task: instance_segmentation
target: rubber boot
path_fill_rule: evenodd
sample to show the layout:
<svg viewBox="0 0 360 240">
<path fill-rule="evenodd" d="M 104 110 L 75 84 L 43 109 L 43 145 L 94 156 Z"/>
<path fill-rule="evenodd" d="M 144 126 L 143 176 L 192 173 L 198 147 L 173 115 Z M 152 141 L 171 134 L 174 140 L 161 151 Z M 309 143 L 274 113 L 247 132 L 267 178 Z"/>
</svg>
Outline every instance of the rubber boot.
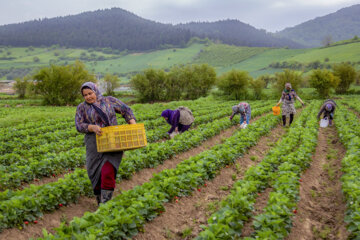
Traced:
<svg viewBox="0 0 360 240">
<path fill-rule="evenodd" d="M 285 127 L 286 125 L 286 115 L 282 115 L 283 126 Z"/>
<path fill-rule="evenodd" d="M 99 207 L 101 200 L 101 194 L 95 195 L 96 197 L 97 204 Z"/>
<path fill-rule="evenodd" d="M 292 123 L 294 118 L 294 114 L 290 114 L 290 118 L 289 127 Z"/>
<path fill-rule="evenodd" d="M 107 190 L 101 189 L 101 201 L 99 202 L 104 203 L 105 203 L 110 200 L 111 200 L 113 194 L 113 190 Z"/>
</svg>

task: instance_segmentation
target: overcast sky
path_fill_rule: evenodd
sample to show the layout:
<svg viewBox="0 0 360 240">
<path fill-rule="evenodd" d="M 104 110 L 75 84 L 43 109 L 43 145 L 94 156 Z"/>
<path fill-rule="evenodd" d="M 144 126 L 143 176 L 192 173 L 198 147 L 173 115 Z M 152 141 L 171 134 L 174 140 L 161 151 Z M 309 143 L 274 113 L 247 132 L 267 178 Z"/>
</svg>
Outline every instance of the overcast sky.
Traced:
<svg viewBox="0 0 360 240">
<path fill-rule="evenodd" d="M 47 17 L 47 18 L 77 14 L 82 12 L 117 7 L 127 10 L 143 18 L 156 21 L 163 23 L 184 23 L 194 21 L 212 21 L 228 19 L 236 19 L 260 29 L 264 29 L 273 32 L 281 30 L 287 27 L 291 27 L 316 17 L 326 15 L 345 7 L 360 3 L 360 0 L 0 0 L 0 25 L 22 22 Z"/>
</svg>

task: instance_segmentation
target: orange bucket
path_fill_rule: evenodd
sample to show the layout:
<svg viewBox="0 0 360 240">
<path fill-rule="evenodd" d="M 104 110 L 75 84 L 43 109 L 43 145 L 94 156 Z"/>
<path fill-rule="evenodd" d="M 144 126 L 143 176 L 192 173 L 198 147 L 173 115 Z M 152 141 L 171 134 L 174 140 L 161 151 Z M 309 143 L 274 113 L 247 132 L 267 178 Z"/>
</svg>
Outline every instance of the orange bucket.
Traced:
<svg viewBox="0 0 360 240">
<path fill-rule="evenodd" d="M 280 107 L 279 106 L 276 106 L 272 107 L 273 114 L 276 115 L 274 116 L 280 115 Z"/>
</svg>

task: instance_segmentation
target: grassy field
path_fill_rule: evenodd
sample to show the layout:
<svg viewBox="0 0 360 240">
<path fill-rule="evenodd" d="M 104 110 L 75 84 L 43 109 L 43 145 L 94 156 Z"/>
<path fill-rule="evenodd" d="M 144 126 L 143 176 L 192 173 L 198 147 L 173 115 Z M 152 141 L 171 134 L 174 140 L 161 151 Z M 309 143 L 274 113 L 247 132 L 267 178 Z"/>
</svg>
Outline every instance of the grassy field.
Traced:
<svg viewBox="0 0 360 240">
<path fill-rule="evenodd" d="M 346 61 L 356 62 L 360 62 L 360 42 L 350 44 L 334 46 L 333 47 L 321 48 L 311 49 L 311 50 L 286 59 L 286 61 L 291 61 L 308 62 L 319 60 L 319 61 L 323 62 L 325 58 L 329 58 L 329 63 L 348 62 Z"/>
<path fill-rule="evenodd" d="M 151 67 L 161 69 L 165 69 L 175 65 L 191 63 L 198 53 L 204 48 L 204 44 L 194 44 L 187 48 L 178 48 L 162 50 L 146 53 L 134 53 L 119 57 L 119 58 L 109 60 L 94 62 L 90 62 L 86 63 L 89 69 L 95 72 L 99 72 L 120 73 L 122 74 L 134 72 L 138 72 L 144 69 Z"/>
<path fill-rule="evenodd" d="M 254 77 L 264 74 L 271 74 L 278 71 L 283 71 L 280 69 L 274 69 L 268 68 L 269 64 L 273 62 L 282 61 L 288 58 L 296 56 L 303 53 L 307 51 L 311 51 L 311 49 L 287 49 L 281 48 L 283 49 L 270 49 L 266 51 L 250 57 L 243 61 L 218 70 L 218 73 L 223 73 L 231 70 L 232 69 L 238 69 L 247 71 Z"/>
<path fill-rule="evenodd" d="M 324 48 L 303 49 L 269 48 L 260 48 L 240 47 L 221 44 L 195 43 L 185 48 L 174 48 L 149 52 L 129 53 L 114 51 L 107 52 L 91 50 L 77 49 L 70 49 L 57 47 L 39 48 L 27 47 L 29 48 L 18 48 L 0 47 L 0 79 L 5 79 L 17 74 L 22 71 L 34 69 L 52 64 L 64 64 L 71 63 L 78 59 L 84 62 L 90 72 L 106 74 L 107 73 L 121 75 L 121 82 L 128 82 L 132 75 L 145 69 L 151 67 L 159 69 L 168 69 L 175 65 L 196 63 L 195 64 L 207 63 L 215 68 L 218 75 L 236 69 L 249 72 L 254 78 L 264 74 L 272 74 L 283 70 L 280 68 L 272 68 L 268 65 L 275 62 L 286 62 L 296 61 L 305 64 L 318 60 L 323 63 L 327 60 L 328 64 L 350 61 L 357 64 L 354 66 L 359 70 L 360 62 L 360 41 L 348 44 L 336 45 Z"/>
<path fill-rule="evenodd" d="M 241 62 L 256 55 L 268 50 L 268 48 L 243 47 L 232 46 L 221 44 L 212 44 L 207 47 L 202 51 L 199 54 L 193 62 L 194 63 L 207 63 L 214 67 L 220 68 L 224 68 Z"/>
</svg>

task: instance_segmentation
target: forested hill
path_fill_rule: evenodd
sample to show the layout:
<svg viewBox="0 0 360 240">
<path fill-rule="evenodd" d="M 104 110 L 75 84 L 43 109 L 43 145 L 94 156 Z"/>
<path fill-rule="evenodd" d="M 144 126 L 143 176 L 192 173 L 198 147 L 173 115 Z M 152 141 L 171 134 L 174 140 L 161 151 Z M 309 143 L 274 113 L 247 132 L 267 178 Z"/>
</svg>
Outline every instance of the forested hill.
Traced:
<svg viewBox="0 0 360 240">
<path fill-rule="evenodd" d="M 0 45 L 23 46 L 48 46 L 58 44 L 62 46 L 86 48 L 95 47 L 110 47 L 114 49 L 125 50 L 138 50 L 159 49 L 161 45 L 168 44 L 178 46 L 185 45 L 192 36 L 189 30 L 179 29 L 170 24 L 163 24 L 141 18 L 127 11 L 117 8 L 82 13 L 77 15 L 47 19 L 31 21 L 23 23 L 6 25 L 0 27 Z"/>
<path fill-rule="evenodd" d="M 112 8 L 112 9 L 93 11 L 71 16 L 59 17 L 48 19 L 37 20 L 16 24 L 12 24 L 0 26 L 0 45 L 8 45 L 17 47 L 22 46 L 49 46 L 57 44 L 65 47 L 93 48 L 98 47 L 102 48 L 109 47 L 120 50 L 129 50 L 144 51 L 165 48 L 173 46 L 180 47 L 184 46 L 193 37 L 205 37 L 225 43 L 240 46 L 281 47 L 287 46 L 291 48 L 300 46 L 289 40 L 274 38 L 263 30 L 259 30 L 251 26 L 236 20 L 228 20 L 209 23 L 193 23 L 176 25 L 160 23 L 144 19 L 120 8 Z"/>
<path fill-rule="evenodd" d="M 277 33 L 276 32 L 276 36 L 288 38 L 293 40 L 301 44 L 305 45 L 309 47 L 316 47 L 327 44 L 332 41 L 338 41 L 353 38 L 355 35 L 360 36 L 360 4 L 349 7 L 341 9 L 334 13 L 308 21 L 296 26 L 291 28 L 287 28 Z"/>
<path fill-rule="evenodd" d="M 176 25 L 181 28 L 190 30 L 198 36 L 202 38 L 207 37 L 212 40 L 220 40 L 222 43 L 227 44 L 240 46 L 259 47 L 282 47 L 286 46 L 292 48 L 298 48 L 302 47 L 302 45 L 291 40 L 283 38 L 274 37 L 272 33 L 268 33 L 264 30 L 259 30 L 255 28 L 248 24 L 243 23 L 237 20 L 220 20 L 222 21 L 210 22 L 193 22 L 186 24 L 182 24 Z"/>
</svg>

